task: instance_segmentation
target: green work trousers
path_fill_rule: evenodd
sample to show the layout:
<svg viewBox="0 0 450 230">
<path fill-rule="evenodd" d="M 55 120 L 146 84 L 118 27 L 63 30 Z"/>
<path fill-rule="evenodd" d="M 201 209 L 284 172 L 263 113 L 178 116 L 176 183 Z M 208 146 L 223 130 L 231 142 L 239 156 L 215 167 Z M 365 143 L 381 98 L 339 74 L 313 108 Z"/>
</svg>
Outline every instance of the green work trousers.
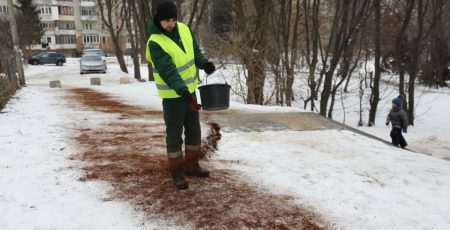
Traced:
<svg viewBox="0 0 450 230">
<path fill-rule="evenodd" d="M 184 129 L 185 139 L 185 144 L 186 148 L 199 148 L 201 143 L 201 132 L 199 118 L 199 112 L 196 112 L 191 109 L 186 99 L 182 98 L 163 99 L 163 105 L 164 119 L 166 127 L 166 135 L 167 153 L 169 158 L 177 158 L 182 156 L 182 150 L 183 140 L 182 135 Z"/>
</svg>

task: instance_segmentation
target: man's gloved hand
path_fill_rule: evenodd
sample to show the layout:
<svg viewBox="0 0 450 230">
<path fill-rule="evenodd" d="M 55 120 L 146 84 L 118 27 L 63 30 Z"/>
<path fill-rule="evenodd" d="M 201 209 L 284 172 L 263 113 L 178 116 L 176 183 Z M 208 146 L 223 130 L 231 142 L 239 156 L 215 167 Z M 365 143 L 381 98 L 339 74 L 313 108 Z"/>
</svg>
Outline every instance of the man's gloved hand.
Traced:
<svg viewBox="0 0 450 230">
<path fill-rule="evenodd" d="M 390 123 L 390 121 L 388 119 L 386 122 L 387 127 Z"/>
<path fill-rule="evenodd" d="M 407 128 L 403 128 L 403 133 L 407 133 Z"/>
<path fill-rule="evenodd" d="M 188 92 L 190 91 L 187 90 L 183 92 L 183 97 L 188 103 L 190 107 L 193 111 L 198 112 L 200 109 L 201 111 L 201 105 L 197 103 L 197 101 L 196 96 Z"/>
<path fill-rule="evenodd" d="M 214 64 L 211 62 L 206 62 L 204 66 L 204 70 L 206 74 L 212 74 L 215 70 L 216 69 Z"/>
</svg>

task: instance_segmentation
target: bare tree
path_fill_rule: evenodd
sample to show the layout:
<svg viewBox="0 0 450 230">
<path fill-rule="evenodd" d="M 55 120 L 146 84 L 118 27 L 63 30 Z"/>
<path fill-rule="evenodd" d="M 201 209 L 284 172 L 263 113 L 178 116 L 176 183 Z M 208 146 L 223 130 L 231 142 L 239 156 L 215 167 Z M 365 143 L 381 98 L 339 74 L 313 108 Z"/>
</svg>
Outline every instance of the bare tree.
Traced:
<svg viewBox="0 0 450 230">
<path fill-rule="evenodd" d="M 408 66 L 409 79 L 408 86 L 408 117 L 410 125 L 414 125 L 415 99 L 415 85 L 417 77 L 419 71 L 419 67 L 423 62 L 422 58 L 423 54 L 424 44 L 427 38 L 433 30 L 442 14 L 442 11 L 438 11 L 438 13 L 433 15 L 428 23 L 428 28 L 426 27 L 426 23 L 425 18 L 430 9 L 429 5 L 430 5 L 431 0 L 417 0 L 417 20 L 416 24 L 417 26 L 415 36 L 412 41 L 411 50 L 411 57 Z M 438 3 L 442 7 L 445 3 L 443 0 Z"/>
<path fill-rule="evenodd" d="M 205 13 L 208 7 L 208 3 L 207 0 L 193 0 L 192 2 L 192 6 L 190 10 L 190 14 L 188 24 L 190 28 L 194 31 L 194 34 L 197 31 Z"/>
<path fill-rule="evenodd" d="M 308 78 L 309 94 L 304 103 L 305 110 L 309 102 L 311 102 L 310 110 L 314 112 L 315 105 L 315 101 L 317 97 L 317 92 L 319 87 L 316 81 L 316 70 L 318 62 L 320 35 L 319 31 L 320 27 L 320 21 L 319 12 L 321 1 L 319 0 L 304 0 L 303 5 L 304 21 L 305 47 L 303 50 L 305 59 L 307 63 L 309 72 Z"/>
<path fill-rule="evenodd" d="M 415 109 L 414 104 L 415 100 L 414 96 L 415 86 L 415 82 L 417 74 L 418 69 L 418 65 L 420 61 L 419 59 L 422 51 L 422 44 L 424 33 L 424 19 L 426 12 L 426 8 L 428 4 L 428 0 L 424 1 L 425 0 L 417 0 L 417 32 L 415 37 L 412 42 L 414 48 L 412 50 L 410 62 L 408 66 L 409 73 L 408 94 L 408 119 L 410 124 L 414 126 L 414 111 Z"/>
<path fill-rule="evenodd" d="M 153 72 L 151 64 L 146 60 L 146 48 L 147 40 L 149 36 L 149 31 L 148 24 L 152 19 L 153 14 L 151 10 L 155 8 L 155 0 L 134 0 L 136 4 L 131 4 L 133 20 L 137 25 L 139 33 L 138 32 L 140 42 L 140 46 L 141 63 L 147 63 L 148 73 L 148 77 L 150 81 L 154 81 Z M 153 7 L 150 10 L 150 4 Z"/>
<path fill-rule="evenodd" d="M 281 0 L 274 2 L 278 4 L 273 7 L 275 8 L 280 9 L 273 13 L 272 21 L 275 39 L 275 48 L 271 49 L 267 55 L 270 60 L 269 62 L 276 77 L 276 92 L 277 104 L 283 104 L 284 98 L 287 106 L 291 106 L 294 98 L 293 92 L 294 74 L 298 59 L 299 35 L 300 9 L 301 5 L 299 0 L 295 1 L 289 0 Z"/>
<path fill-rule="evenodd" d="M 349 46 L 344 51 L 343 57 L 340 62 L 340 67 L 339 69 L 331 91 L 331 98 L 330 107 L 327 115 L 330 120 L 333 116 L 334 106 L 337 92 L 340 87 L 346 79 L 350 79 L 356 68 L 359 64 L 363 55 L 362 54 L 364 47 L 364 40 L 366 39 L 365 32 L 365 26 L 360 25 L 363 29 L 357 33 L 351 41 L 349 41 Z M 355 52 L 355 48 L 358 44 L 359 42 L 358 50 L 359 51 Z"/>
<path fill-rule="evenodd" d="M 0 18 L 0 74 L 0 110 L 2 110 L 6 104 L 9 99 L 15 92 L 20 86 L 16 74 L 17 70 L 15 60 L 15 56 L 12 36 L 10 22 L 1 17 Z"/>
<path fill-rule="evenodd" d="M 135 0 L 123 0 L 123 3 L 126 8 L 128 18 L 125 18 L 128 35 L 131 45 L 131 51 L 134 68 L 134 78 L 140 81 L 141 79 L 140 67 L 139 54 L 140 46 L 138 36 L 138 31 L 139 33 L 138 27 L 136 21 L 132 26 L 131 19 L 133 12 L 133 5 L 135 5 Z"/>
<path fill-rule="evenodd" d="M 348 49 L 352 49 L 351 45 L 351 41 L 355 36 L 359 30 L 362 20 L 366 20 L 368 13 L 370 0 L 366 0 L 362 1 L 358 0 L 339 0 L 335 2 L 335 13 L 333 22 L 330 33 L 330 36 L 327 47 L 325 51 L 325 55 L 322 55 L 322 69 L 321 73 L 324 77 L 324 83 L 321 95 L 320 108 L 320 113 L 323 117 L 327 115 L 328 105 L 329 100 L 332 93 L 332 87 L 333 77 L 341 58 Z M 329 116 L 332 112 L 328 112 Z"/>
<path fill-rule="evenodd" d="M 249 1 L 234 0 L 234 7 L 236 16 L 237 30 L 236 42 L 240 44 L 241 49 L 240 56 L 248 72 L 247 87 L 248 92 L 247 97 L 247 103 L 252 104 L 264 104 L 264 86 L 266 78 L 266 49 L 268 42 L 268 35 L 269 31 L 267 29 L 268 19 L 271 12 L 272 0 Z"/>
<path fill-rule="evenodd" d="M 429 87 L 433 87 L 437 88 L 440 87 L 445 86 L 445 82 L 446 78 L 450 76 L 450 72 L 448 68 L 450 64 L 450 57 L 449 50 L 447 42 L 449 39 L 449 34 L 445 27 L 445 23 L 443 18 L 450 16 L 445 14 L 446 0 L 434 0 L 431 2 L 432 6 L 432 13 L 431 17 L 436 19 L 436 24 L 431 31 L 431 37 L 428 43 L 429 45 L 427 55 L 427 60 L 424 66 L 423 73 L 421 77 Z"/>
<path fill-rule="evenodd" d="M 373 3 L 373 8 L 375 12 L 375 32 L 374 36 L 375 52 L 375 73 L 373 83 L 373 87 L 371 84 L 371 89 L 372 91 L 370 99 L 370 105 L 369 118 L 368 125 L 371 126 L 375 124 L 375 119 L 379 100 L 380 100 L 379 86 L 381 75 L 381 45 L 380 41 L 381 33 L 381 5 L 380 1 L 375 0 Z"/>
<path fill-rule="evenodd" d="M 411 21 L 415 3 L 415 0 L 408 1 L 405 9 L 403 12 L 405 13 L 404 17 L 398 16 L 403 19 L 401 19 L 401 25 L 400 29 L 395 37 L 395 60 L 396 68 L 398 72 L 399 76 L 399 92 L 401 95 L 405 95 L 405 89 L 404 91 L 405 81 L 405 71 L 407 55 L 407 38 L 406 33 L 407 35 L 407 30 Z M 407 109 L 407 103 L 403 103 L 404 108 Z"/>
<path fill-rule="evenodd" d="M 126 4 L 121 3 L 114 0 L 98 0 L 98 4 L 100 11 L 102 21 L 108 29 L 110 33 L 112 41 L 113 41 L 116 55 L 120 67 L 123 72 L 128 73 L 127 67 L 124 58 L 122 49 L 120 45 L 121 41 L 121 33 L 126 21 L 127 20 L 118 20 L 118 18 L 125 19 L 123 18 L 128 18 L 129 11 L 126 10 Z"/>
<path fill-rule="evenodd" d="M 296 62 L 298 58 L 298 42 L 299 32 L 300 12 L 301 6 L 300 0 L 297 0 L 295 6 L 295 15 L 292 8 L 293 2 L 291 0 L 288 3 L 289 12 L 287 20 L 291 22 L 291 14 L 294 14 L 294 24 L 292 30 L 290 23 L 288 23 L 286 32 L 284 36 L 285 37 L 284 41 L 284 63 L 286 71 L 287 76 L 286 83 L 286 104 L 291 107 L 292 102 L 295 98 L 293 93 L 294 73 L 296 66 Z M 289 42 L 292 41 L 292 44 Z"/>
</svg>

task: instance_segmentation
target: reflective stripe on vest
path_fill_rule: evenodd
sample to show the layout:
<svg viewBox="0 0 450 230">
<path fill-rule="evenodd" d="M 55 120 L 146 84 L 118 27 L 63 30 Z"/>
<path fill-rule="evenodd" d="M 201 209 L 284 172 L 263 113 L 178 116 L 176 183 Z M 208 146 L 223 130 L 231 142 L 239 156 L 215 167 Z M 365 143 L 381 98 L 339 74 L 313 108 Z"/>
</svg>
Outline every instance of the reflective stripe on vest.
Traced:
<svg viewBox="0 0 450 230">
<path fill-rule="evenodd" d="M 160 90 L 171 90 L 171 89 L 168 85 L 164 84 L 156 84 L 157 89 Z M 195 80 L 196 76 L 195 75 L 193 76 L 192 77 L 187 79 L 186 81 L 185 79 L 185 84 L 187 85 L 195 82 L 196 78 Z"/>
<path fill-rule="evenodd" d="M 188 63 L 187 64 L 182 66 L 178 68 L 177 67 L 177 72 L 179 73 L 187 69 L 193 65 L 195 65 L 195 59 L 192 60 Z M 153 69 L 153 73 L 159 73 L 157 69 L 154 67 Z"/>
<path fill-rule="evenodd" d="M 185 24 L 178 22 L 177 24 L 178 32 L 182 42 L 185 52 L 171 39 L 163 34 L 152 34 L 147 42 L 146 59 L 152 64 L 155 81 L 159 96 L 162 98 L 177 98 L 181 96 L 168 86 L 160 76 L 160 72 L 156 69 L 150 53 L 149 45 L 150 41 L 157 43 L 171 58 L 177 69 L 178 73 L 187 86 L 190 93 L 194 92 L 198 84 L 198 80 L 196 76 L 197 72 L 194 55 L 193 40 L 190 30 Z"/>
</svg>

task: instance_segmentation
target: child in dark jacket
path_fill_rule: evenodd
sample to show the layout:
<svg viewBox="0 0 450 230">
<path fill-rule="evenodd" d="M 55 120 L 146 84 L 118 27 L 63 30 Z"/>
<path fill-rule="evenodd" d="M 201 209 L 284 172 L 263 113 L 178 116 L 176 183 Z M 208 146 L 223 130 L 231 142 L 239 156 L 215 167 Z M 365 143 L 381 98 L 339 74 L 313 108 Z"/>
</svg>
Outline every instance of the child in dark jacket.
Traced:
<svg viewBox="0 0 450 230">
<path fill-rule="evenodd" d="M 402 108 L 403 98 L 402 94 L 396 98 L 392 100 L 392 108 L 387 116 L 386 125 L 389 125 L 390 121 L 392 124 L 392 129 L 390 135 L 392 139 L 392 143 L 393 145 L 398 147 L 405 148 L 407 145 L 406 141 L 402 134 L 402 130 L 405 134 L 407 131 L 408 123 L 408 119 L 405 111 Z"/>
</svg>

